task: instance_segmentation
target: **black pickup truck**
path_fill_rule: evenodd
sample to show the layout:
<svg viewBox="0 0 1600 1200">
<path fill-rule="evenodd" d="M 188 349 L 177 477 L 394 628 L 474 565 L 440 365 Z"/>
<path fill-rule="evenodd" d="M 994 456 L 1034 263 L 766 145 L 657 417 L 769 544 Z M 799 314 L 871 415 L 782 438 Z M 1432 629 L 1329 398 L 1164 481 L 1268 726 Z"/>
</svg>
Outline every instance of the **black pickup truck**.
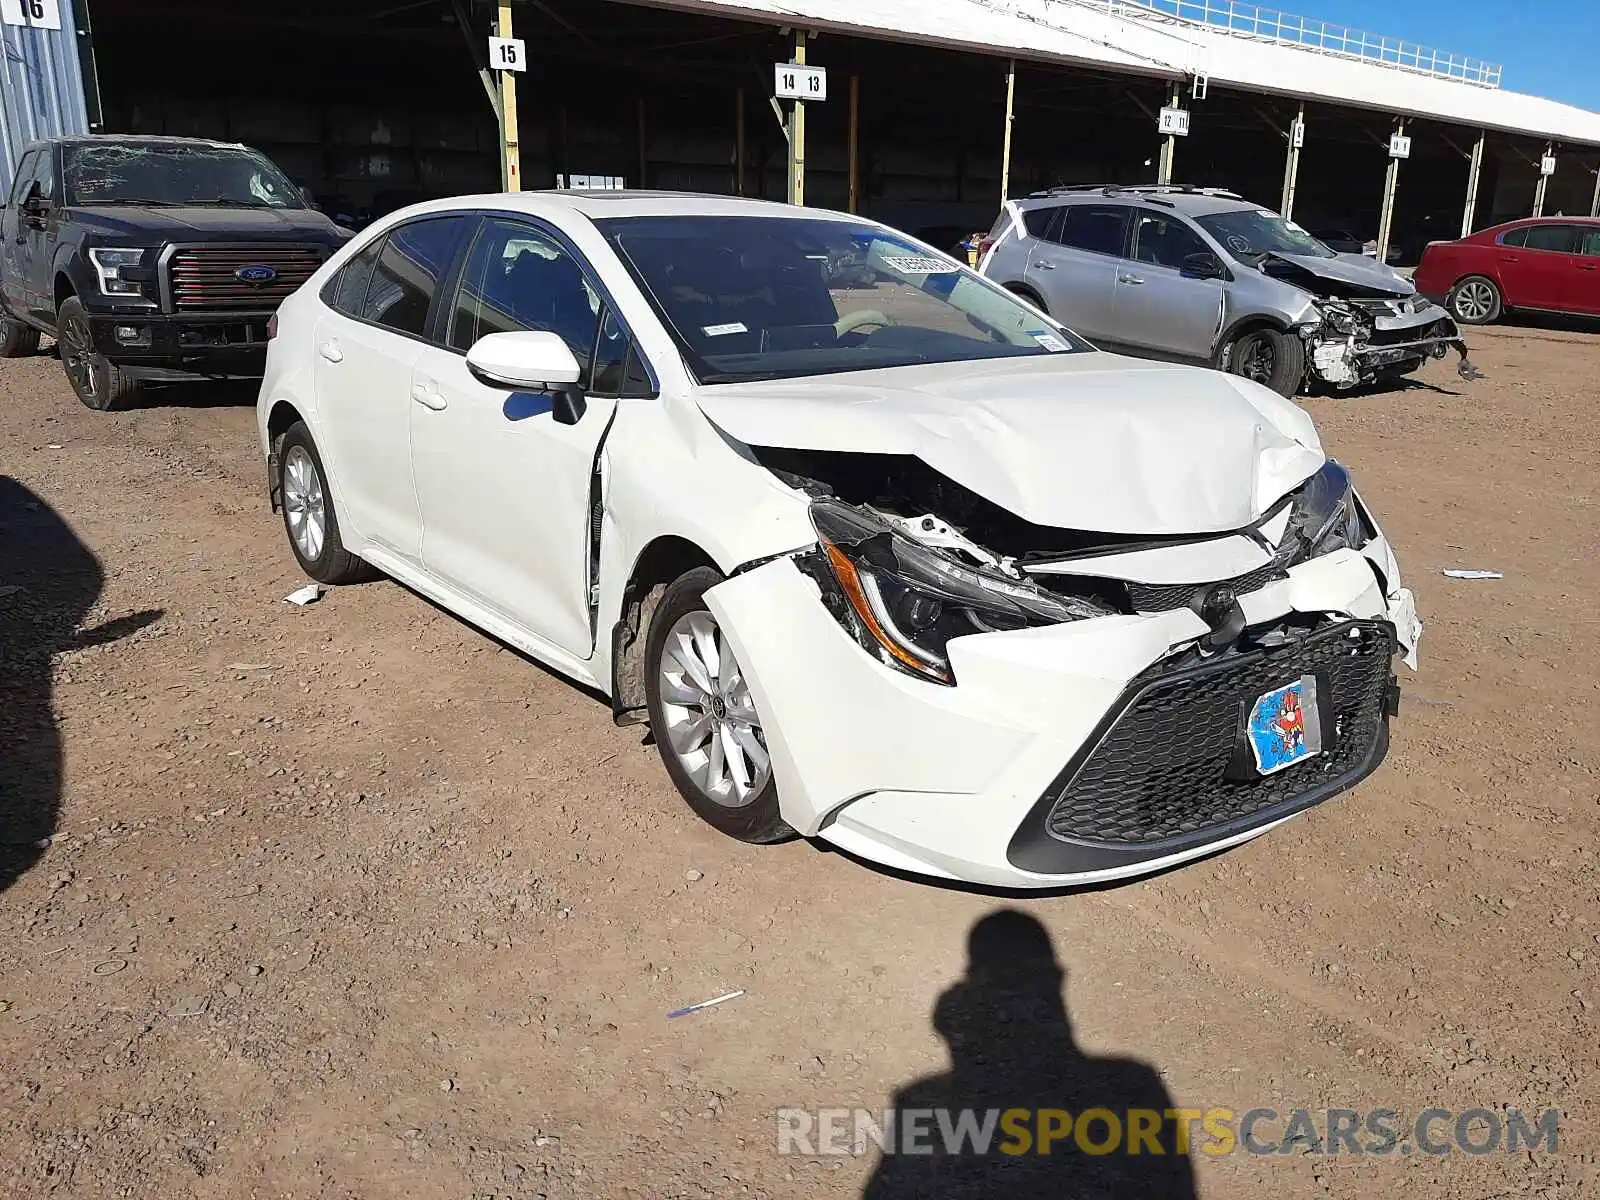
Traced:
<svg viewBox="0 0 1600 1200">
<path fill-rule="evenodd" d="M 21 156 L 0 220 L 0 357 L 15 357 L 36 352 L 41 332 L 55 337 L 65 371 L 80 400 L 95 410 L 111 410 L 128 400 L 141 382 L 260 377 L 263 369 L 269 322 L 278 305 L 351 235 L 307 205 L 302 193 L 265 155 L 241 145 L 182 138 L 101 135 L 36 141 Z"/>
</svg>

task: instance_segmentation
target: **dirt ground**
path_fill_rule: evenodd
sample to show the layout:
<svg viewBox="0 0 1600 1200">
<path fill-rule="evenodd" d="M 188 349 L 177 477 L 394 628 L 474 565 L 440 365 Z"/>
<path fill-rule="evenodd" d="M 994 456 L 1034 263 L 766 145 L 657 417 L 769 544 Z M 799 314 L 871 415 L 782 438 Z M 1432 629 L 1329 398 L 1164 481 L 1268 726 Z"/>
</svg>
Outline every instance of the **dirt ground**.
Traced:
<svg viewBox="0 0 1600 1200">
<path fill-rule="evenodd" d="M 1420 675 L 1409 676 L 1389 762 L 1361 787 L 1251 844 L 1151 880 L 1046 898 L 974 894 L 893 877 L 807 841 L 760 849 L 730 842 L 699 823 L 672 790 L 641 728 L 615 729 L 606 706 L 389 581 L 336 591 L 307 609 L 281 603 L 301 577 L 265 501 L 249 394 L 165 390 L 128 414 L 94 415 L 75 402 L 52 356 L 0 363 L 0 985 L 0 1194 L 9 1197 L 857 1197 L 941 1194 L 934 1179 L 858 1157 L 777 1155 L 776 1108 L 889 1105 L 896 1094 L 1070 1109 L 1152 1095 L 1198 1109 L 1560 1107 L 1556 1153 L 1209 1156 L 1125 1194 L 1221 1197 L 1593 1197 L 1600 1158 L 1600 726 L 1599 335 L 1521 326 L 1472 334 L 1486 381 L 1463 386 L 1442 363 L 1406 392 L 1308 401 L 1330 449 L 1347 462 L 1395 542 L 1427 623 Z M 1065 980 L 1044 967 L 1032 984 L 1071 1026 L 1021 1020 L 993 976 L 968 970 L 967 934 L 981 918 L 1010 907 L 1043 923 Z M 1108 1195 L 1080 1155 L 1056 1160 L 1055 1197 Z M 737 989 L 742 998 L 675 1021 L 668 1010 Z M 1494 567 L 1503 581 L 1451 581 L 1446 567 Z"/>
</svg>

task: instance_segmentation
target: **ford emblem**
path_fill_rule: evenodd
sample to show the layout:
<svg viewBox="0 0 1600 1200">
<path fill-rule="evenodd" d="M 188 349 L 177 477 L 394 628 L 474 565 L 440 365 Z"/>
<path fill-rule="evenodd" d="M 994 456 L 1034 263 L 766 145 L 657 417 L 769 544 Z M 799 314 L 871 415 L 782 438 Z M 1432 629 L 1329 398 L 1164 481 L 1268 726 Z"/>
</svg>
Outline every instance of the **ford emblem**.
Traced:
<svg viewBox="0 0 1600 1200">
<path fill-rule="evenodd" d="M 238 268 L 234 272 L 235 278 L 245 283 L 258 284 L 264 284 L 277 279 L 278 273 L 274 268 L 264 265 L 249 265 Z"/>
</svg>

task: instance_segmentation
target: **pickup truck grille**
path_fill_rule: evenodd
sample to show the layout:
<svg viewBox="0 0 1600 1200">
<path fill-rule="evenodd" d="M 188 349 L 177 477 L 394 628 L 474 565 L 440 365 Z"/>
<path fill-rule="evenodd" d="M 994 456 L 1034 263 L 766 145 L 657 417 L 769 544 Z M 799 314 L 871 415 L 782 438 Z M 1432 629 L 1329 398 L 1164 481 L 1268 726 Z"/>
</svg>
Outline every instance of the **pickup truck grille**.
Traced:
<svg viewBox="0 0 1600 1200">
<path fill-rule="evenodd" d="M 322 246 L 281 245 L 218 244 L 214 245 L 182 247 L 174 251 L 168 264 L 171 308 L 180 311 L 273 310 L 316 271 L 328 253 Z M 268 280 L 251 279 L 249 268 L 267 268 L 274 274 Z"/>
</svg>

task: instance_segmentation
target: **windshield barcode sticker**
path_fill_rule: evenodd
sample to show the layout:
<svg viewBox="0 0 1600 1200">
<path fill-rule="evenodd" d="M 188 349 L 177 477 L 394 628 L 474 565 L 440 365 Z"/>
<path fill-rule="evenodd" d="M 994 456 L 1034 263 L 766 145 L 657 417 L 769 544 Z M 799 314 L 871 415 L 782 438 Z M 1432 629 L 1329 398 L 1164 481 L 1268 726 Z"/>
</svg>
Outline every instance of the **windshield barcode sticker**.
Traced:
<svg viewBox="0 0 1600 1200">
<path fill-rule="evenodd" d="M 932 256 L 896 255 L 883 257 L 880 261 L 889 268 L 900 274 L 935 274 L 952 273 L 958 270 L 953 263 Z"/>
<path fill-rule="evenodd" d="M 1051 352 L 1063 352 L 1068 349 L 1067 345 L 1054 335 L 1045 331 L 1030 331 L 1029 335 L 1043 348 Z"/>
<path fill-rule="evenodd" d="M 747 326 L 741 322 L 729 323 L 702 327 L 703 334 L 707 337 L 718 337 L 737 334 L 743 334 L 748 332 Z"/>
</svg>

